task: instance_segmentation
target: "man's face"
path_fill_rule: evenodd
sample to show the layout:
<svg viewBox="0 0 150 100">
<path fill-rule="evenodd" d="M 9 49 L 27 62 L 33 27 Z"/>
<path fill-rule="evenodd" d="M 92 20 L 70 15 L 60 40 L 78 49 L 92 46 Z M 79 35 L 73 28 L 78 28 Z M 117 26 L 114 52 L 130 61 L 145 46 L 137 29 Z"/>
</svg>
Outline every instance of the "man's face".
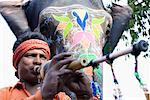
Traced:
<svg viewBox="0 0 150 100">
<path fill-rule="evenodd" d="M 34 50 L 30 50 L 26 52 L 22 58 L 21 58 L 19 63 L 18 64 L 18 73 L 19 79 L 32 84 L 36 84 L 38 83 L 37 74 L 37 73 L 33 71 L 35 70 L 33 70 L 35 66 L 40 66 L 45 63 L 47 63 L 45 62 L 49 59 L 46 58 L 46 54 L 40 49 L 32 49 Z"/>
</svg>

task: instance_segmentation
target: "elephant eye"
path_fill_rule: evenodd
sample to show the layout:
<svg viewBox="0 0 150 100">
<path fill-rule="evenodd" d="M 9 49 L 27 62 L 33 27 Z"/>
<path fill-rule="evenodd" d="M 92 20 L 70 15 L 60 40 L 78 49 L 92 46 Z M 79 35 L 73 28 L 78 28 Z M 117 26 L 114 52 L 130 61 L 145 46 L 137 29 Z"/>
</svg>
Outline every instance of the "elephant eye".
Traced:
<svg viewBox="0 0 150 100">
<path fill-rule="evenodd" d="M 55 43 L 59 44 L 63 43 L 63 36 L 61 32 L 59 31 L 57 31 L 55 35 L 54 42 L 55 40 Z"/>
</svg>

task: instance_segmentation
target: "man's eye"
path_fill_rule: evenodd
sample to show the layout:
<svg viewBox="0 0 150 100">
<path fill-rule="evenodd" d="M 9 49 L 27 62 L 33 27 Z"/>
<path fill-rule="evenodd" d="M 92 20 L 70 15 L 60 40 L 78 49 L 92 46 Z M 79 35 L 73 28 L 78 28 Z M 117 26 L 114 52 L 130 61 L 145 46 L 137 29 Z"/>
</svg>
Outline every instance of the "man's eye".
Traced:
<svg viewBox="0 0 150 100">
<path fill-rule="evenodd" d="M 25 57 L 36 57 L 36 55 L 34 54 L 29 54 L 25 55 Z"/>
<path fill-rule="evenodd" d="M 46 56 L 42 55 L 41 54 L 40 58 L 45 60 L 46 58 Z"/>
</svg>

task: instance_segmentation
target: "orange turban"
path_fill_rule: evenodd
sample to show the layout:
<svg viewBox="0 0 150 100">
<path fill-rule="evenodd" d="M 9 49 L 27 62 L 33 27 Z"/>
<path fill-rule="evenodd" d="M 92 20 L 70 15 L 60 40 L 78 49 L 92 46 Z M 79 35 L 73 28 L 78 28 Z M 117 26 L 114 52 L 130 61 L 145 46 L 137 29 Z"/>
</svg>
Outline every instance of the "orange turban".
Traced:
<svg viewBox="0 0 150 100">
<path fill-rule="evenodd" d="M 17 67 L 17 65 L 19 61 L 28 50 L 36 49 L 40 49 L 46 54 L 46 58 L 49 59 L 50 59 L 50 50 L 48 45 L 45 41 L 37 39 L 29 39 L 31 40 L 27 40 L 23 42 L 18 46 L 14 52 L 13 57 L 13 65 L 16 69 Z"/>
</svg>

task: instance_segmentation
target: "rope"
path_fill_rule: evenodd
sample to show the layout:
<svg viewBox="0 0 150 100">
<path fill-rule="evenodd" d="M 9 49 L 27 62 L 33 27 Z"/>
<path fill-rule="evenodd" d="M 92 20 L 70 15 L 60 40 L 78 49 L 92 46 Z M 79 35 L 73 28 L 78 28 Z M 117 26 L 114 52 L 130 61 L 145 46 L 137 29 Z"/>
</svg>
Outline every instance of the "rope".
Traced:
<svg viewBox="0 0 150 100">
<path fill-rule="evenodd" d="M 121 90 L 119 86 L 118 79 L 117 81 L 114 71 L 113 66 L 114 65 L 110 64 L 113 77 L 115 86 L 113 90 L 114 93 L 113 94 L 114 99 L 117 100 L 122 100 L 122 95 Z"/>
<path fill-rule="evenodd" d="M 146 86 L 143 82 L 141 78 L 140 77 L 139 73 L 138 72 L 138 63 L 137 56 L 135 56 L 135 70 L 134 74 L 136 78 L 140 84 L 140 86 L 143 90 L 145 94 L 145 96 L 147 99 L 148 100 L 149 100 L 149 95 L 148 90 Z"/>
</svg>

